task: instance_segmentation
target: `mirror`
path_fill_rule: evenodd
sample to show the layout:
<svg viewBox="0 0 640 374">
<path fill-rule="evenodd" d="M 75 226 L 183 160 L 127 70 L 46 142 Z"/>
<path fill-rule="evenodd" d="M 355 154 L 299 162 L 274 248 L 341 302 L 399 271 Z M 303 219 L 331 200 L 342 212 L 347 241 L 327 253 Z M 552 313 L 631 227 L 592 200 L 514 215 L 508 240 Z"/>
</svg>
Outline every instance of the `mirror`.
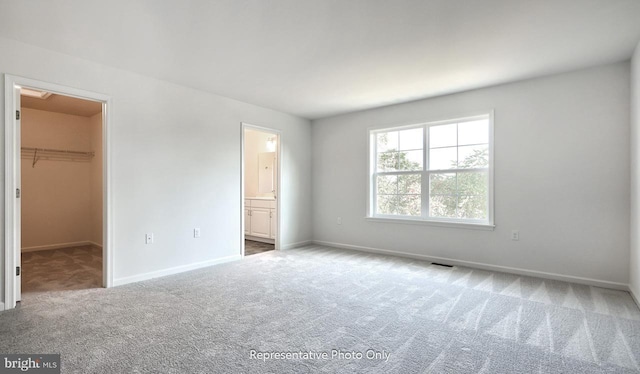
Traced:
<svg viewBox="0 0 640 374">
<path fill-rule="evenodd" d="M 264 152 L 258 154 L 258 189 L 259 193 L 270 193 L 275 192 L 275 183 L 276 179 L 275 164 L 275 152 Z"/>
</svg>

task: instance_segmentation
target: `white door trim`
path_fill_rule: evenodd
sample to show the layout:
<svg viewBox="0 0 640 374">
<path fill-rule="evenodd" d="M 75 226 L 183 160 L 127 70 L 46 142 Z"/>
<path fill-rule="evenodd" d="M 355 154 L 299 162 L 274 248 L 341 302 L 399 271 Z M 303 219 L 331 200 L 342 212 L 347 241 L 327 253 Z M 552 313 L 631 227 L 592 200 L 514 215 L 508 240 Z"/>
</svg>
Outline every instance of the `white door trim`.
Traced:
<svg viewBox="0 0 640 374">
<path fill-rule="evenodd" d="M 245 130 L 248 129 L 274 134 L 277 138 L 277 145 L 276 150 L 277 160 L 276 164 L 277 180 L 276 190 L 275 194 L 276 198 L 276 209 L 277 231 L 275 241 L 275 251 L 280 249 L 282 226 L 281 194 L 282 168 L 282 157 L 283 139 L 281 131 L 271 128 L 249 124 L 241 121 L 240 131 L 241 129 L 241 145 L 240 149 L 241 155 L 241 177 L 240 181 L 241 187 L 240 191 L 241 217 L 240 237 L 241 249 L 241 257 L 245 257 L 245 241 L 244 243 L 245 233 L 244 201 L 245 199 L 244 177 L 245 169 Z"/>
<path fill-rule="evenodd" d="M 113 235 L 111 220 L 113 216 L 112 212 L 111 179 L 110 138 L 111 128 L 110 120 L 111 98 L 106 95 L 65 86 L 12 75 L 5 74 L 5 186 L 5 222 L 4 226 L 5 234 L 5 263 L 4 276 L 5 280 L 4 301 L 4 309 L 16 308 L 16 279 L 15 275 L 16 263 L 20 249 L 16 244 L 20 234 L 17 230 L 21 227 L 16 220 L 16 210 L 18 206 L 15 193 L 19 181 L 16 176 L 16 172 L 20 166 L 20 149 L 19 138 L 16 129 L 17 125 L 15 115 L 17 101 L 14 95 L 14 86 L 27 87 L 87 100 L 102 102 L 103 126 L 102 125 L 103 156 L 103 287 L 109 287 L 113 286 L 113 255 L 112 251 Z"/>
</svg>

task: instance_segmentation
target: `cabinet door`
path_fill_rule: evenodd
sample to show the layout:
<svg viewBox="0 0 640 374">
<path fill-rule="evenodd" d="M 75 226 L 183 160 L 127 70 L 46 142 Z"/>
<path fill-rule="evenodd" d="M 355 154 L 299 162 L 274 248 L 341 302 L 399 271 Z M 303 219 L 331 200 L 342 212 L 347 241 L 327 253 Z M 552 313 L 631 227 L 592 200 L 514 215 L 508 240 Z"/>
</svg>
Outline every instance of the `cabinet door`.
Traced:
<svg viewBox="0 0 640 374">
<path fill-rule="evenodd" d="M 270 230 L 270 238 L 274 239 L 276 238 L 277 230 L 277 221 L 278 223 L 277 217 L 277 213 L 276 209 L 270 209 L 271 215 L 270 221 L 271 221 L 270 225 L 271 229 Z"/>
<path fill-rule="evenodd" d="M 269 238 L 270 236 L 270 209 L 252 208 L 251 211 L 251 222 L 250 235 L 258 237 Z"/>
<path fill-rule="evenodd" d="M 245 207 L 244 218 L 244 223 L 245 225 L 244 232 L 246 235 L 250 235 L 251 231 L 251 222 L 250 209 L 246 208 Z"/>
</svg>

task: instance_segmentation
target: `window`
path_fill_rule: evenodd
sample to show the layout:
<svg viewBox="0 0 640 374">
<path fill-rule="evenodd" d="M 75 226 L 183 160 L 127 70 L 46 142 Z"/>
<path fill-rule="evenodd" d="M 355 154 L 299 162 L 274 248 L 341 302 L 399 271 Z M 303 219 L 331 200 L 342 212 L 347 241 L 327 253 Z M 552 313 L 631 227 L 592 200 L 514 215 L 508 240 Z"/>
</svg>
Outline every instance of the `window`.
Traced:
<svg viewBox="0 0 640 374">
<path fill-rule="evenodd" d="M 492 114 L 409 126 L 370 130 L 370 187 L 368 216 L 373 218 L 473 224 L 479 226 L 493 226 L 492 207 Z"/>
</svg>

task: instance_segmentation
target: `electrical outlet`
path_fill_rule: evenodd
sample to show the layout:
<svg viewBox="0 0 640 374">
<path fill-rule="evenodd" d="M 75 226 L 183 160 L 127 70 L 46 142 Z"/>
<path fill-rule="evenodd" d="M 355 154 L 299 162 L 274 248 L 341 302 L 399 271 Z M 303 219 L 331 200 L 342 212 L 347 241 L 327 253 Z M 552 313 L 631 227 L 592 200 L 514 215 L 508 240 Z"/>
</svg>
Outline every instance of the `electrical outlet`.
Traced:
<svg viewBox="0 0 640 374">
<path fill-rule="evenodd" d="M 154 241 L 153 234 L 154 233 L 149 233 L 145 234 L 145 244 L 153 244 L 153 239 Z"/>
<path fill-rule="evenodd" d="M 201 235 L 200 228 L 194 228 L 193 232 L 194 238 L 200 238 Z"/>
<path fill-rule="evenodd" d="M 337 224 L 340 225 L 342 224 L 342 217 L 337 217 Z"/>
<path fill-rule="evenodd" d="M 516 241 L 520 240 L 519 239 L 519 231 L 517 230 L 512 230 L 511 235 L 511 240 Z"/>
</svg>

